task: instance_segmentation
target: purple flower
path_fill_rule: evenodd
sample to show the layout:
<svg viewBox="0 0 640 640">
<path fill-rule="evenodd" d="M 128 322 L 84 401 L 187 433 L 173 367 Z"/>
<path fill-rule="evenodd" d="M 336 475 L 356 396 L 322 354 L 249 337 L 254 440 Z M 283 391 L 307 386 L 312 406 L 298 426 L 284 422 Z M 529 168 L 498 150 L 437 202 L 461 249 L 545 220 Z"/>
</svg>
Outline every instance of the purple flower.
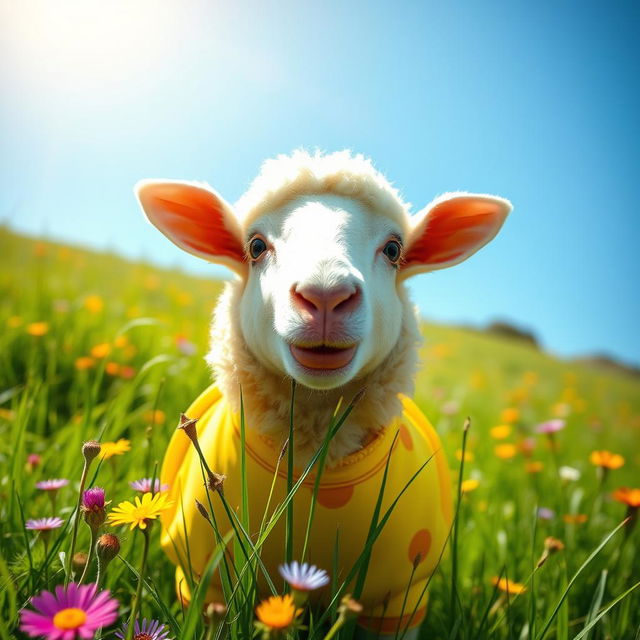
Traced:
<svg viewBox="0 0 640 640">
<path fill-rule="evenodd" d="M 44 637 L 48 640 L 74 640 L 78 638 L 93 638 L 97 629 L 111 624 L 117 617 L 118 601 L 110 597 L 109 591 L 102 591 L 96 594 L 97 588 L 96 584 L 82 585 L 70 583 L 66 590 L 61 584 L 55 588 L 55 593 L 44 591 L 30 601 L 35 610 L 21 610 L 21 630 L 31 637 Z"/>
<path fill-rule="evenodd" d="M 142 479 L 130 482 L 129 485 L 131 488 L 141 493 L 148 493 L 152 492 L 152 478 L 142 478 Z M 166 491 L 170 488 L 168 484 L 161 484 L 159 479 L 157 477 L 153 483 L 154 489 L 153 493 L 157 493 Z"/>
<path fill-rule="evenodd" d="M 553 419 L 537 425 L 534 430 L 538 433 L 551 434 L 557 432 L 561 430 L 565 427 L 565 421 L 561 419 Z"/>
<path fill-rule="evenodd" d="M 48 480 L 40 481 L 35 484 L 36 488 L 47 491 L 56 491 L 69 484 L 69 479 L 50 479 Z"/>
<path fill-rule="evenodd" d="M 552 510 L 548 508 L 544 507 L 540 507 L 537 511 L 538 518 L 545 520 L 552 520 L 555 516 L 555 512 Z"/>
<path fill-rule="evenodd" d="M 290 584 L 292 588 L 298 591 L 310 591 L 325 586 L 329 581 L 329 577 L 325 570 L 319 569 L 315 566 L 306 563 L 300 564 L 295 560 L 289 564 L 281 565 L 279 571 L 282 577 Z"/>
<path fill-rule="evenodd" d="M 83 492 L 83 498 L 81 506 L 83 510 L 90 511 L 104 510 L 105 506 L 105 490 L 99 487 L 93 487 Z"/>
<path fill-rule="evenodd" d="M 155 620 L 150 620 L 142 619 L 142 626 L 137 619 L 134 624 L 134 631 L 133 640 L 169 640 L 168 636 L 169 632 L 165 624 Z M 114 635 L 121 640 L 125 639 L 127 635 L 128 623 L 124 622 L 118 631 Z"/>
<path fill-rule="evenodd" d="M 49 531 L 60 527 L 64 524 L 64 520 L 58 517 L 45 517 L 47 518 L 34 519 L 26 521 L 25 528 L 29 530 L 45 531 Z"/>
</svg>

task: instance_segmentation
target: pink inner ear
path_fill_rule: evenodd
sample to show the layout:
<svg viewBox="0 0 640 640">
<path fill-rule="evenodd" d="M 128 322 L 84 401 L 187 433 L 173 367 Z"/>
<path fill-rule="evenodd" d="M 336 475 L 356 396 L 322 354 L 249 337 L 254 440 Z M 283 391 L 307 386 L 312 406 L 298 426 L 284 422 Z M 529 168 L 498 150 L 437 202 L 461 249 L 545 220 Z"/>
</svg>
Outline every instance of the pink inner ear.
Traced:
<svg viewBox="0 0 640 640">
<path fill-rule="evenodd" d="M 244 253 L 240 240 L 226 227 L 225 218 L 231 214 L 227 211 L 224 203 L 213 193 L 203 188 L 186 184 L 159 183 L 147 185 L 140 191 L 140 198 L 144 205 L 150 220 L 171 239 L 186 250 L 206 258 L 228 258 L 242 263 L 245 259 Z"/>
<path fill-rule="evenodd" d="M 476 251 L 493 238 L 504 220 L 506 213 L 500 203 L 484 198 L 478 198 L 471 196 L 463 196 L 441 202 L 430 211 L 419 237 L 415 238 L 406 255 L 403 264 L 404 268 L 416 265 L 444 266 L 449 263 L 455 264 Z"/>
</svg>

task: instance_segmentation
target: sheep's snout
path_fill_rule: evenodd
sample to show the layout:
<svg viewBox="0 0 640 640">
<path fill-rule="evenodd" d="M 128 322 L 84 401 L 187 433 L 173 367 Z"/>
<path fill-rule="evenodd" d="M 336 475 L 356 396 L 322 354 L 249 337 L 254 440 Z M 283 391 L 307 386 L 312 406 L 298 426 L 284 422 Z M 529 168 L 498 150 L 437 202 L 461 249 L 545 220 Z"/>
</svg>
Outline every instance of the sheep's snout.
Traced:
<svg viewBox="0 0 640 640">
<path fill-rule="evenodd" d="M 361 300 L 361 292 L 360 287 L 353 283 L 340 284 L 332 287 L 322 287 L 311 285 L 302 285 L 298 283 L 291 288 L 291 294 L 292 302 L 302 319 L 311 324 L 323 329 L 332 324 L 343 319 L 345 315 L 356 310 Z"/>
</svg>

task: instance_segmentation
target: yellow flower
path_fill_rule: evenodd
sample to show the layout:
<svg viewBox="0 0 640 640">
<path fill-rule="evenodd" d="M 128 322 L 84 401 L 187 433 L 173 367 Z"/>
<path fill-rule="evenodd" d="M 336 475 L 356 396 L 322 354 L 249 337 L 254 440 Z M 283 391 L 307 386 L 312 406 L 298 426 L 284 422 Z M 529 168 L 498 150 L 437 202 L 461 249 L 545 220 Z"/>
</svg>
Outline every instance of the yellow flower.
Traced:
<svg viewBox="0 0 640 640">
<path fill-rule="evenodd" d="M 117 362 L 110 361 L 105 364 L 105 372 L 107 375 L 116 376 L 119 374 L 120 370 L 120 366 Z"/>
<path fill-rule="evenodd" d="M 526 591 L 526 588 L 524 584 L 516 582 L 504 578 L 492 577 L 492 584 L 500 589 L 510 595 L 517 595 Z"/>
<path fill-rule="evenodd" d="M 585 514 L 567 514 L 563 515 L 563 522 L 570 524 L 580 524 L 584 523 L 588 520 L 588 516 Z"/>
<path fill-rule="evenodd" d="M 103 300 L 100 296 L 96 295 L 89 295 L 84 300 L 84 305 L 86 309 L 90 312 L 95 314 L 99 313 L 103 310 L 104 306 Z"/>
<path fill-rule="evenodd" d="M 464 454 L 464 458 L 465 462 L 469 462 L 473 461 L 475 457 L 473 453 L 473 452 L 467 450 Z M 462 461 L 462 449 L 459 449 L 455 451 L 455 456 L 458 461 Z"/>
<path fill-rule="evenodd" d="M 502 459 L 509 459 L 514 457 L 517 453 L 517 449 L 515 445 L 510 443 L 506 443 L 495 446 L 494 451 L 496 456 Z"/>
<path fill-rule="evenodd" d="M 495 426 L 490 429 L 490 434 L 492 438 L 499 440 L 507 438 L 511 433 L 512 429 L 510 425 L 499 425 Z"/>
<path fill-rule="evenodd" d="M 625 460 L 621 455 L 612 453 L 606 450 L 597 450 L 592 452 L 589 459 L 593 465 L 608 469 L 618 469 L 624 465 Z"/>
<path fill-rule="evenodd" d="M 461 489 L 462 493 L 468 493 L 475 490 L 479 485 L 479 480 L 473 478 L 465 480 L 461 483 Z"/>
<path fill-rule="evenodd" d="M 294 621 L 296 617 L 302 613 L 302 609 L 297 609 L 290 593 L 283 596 L 273 596 L 261 602 L 256 608 L 256 614 L 261 623 L 271 629 L 281 630 L 289 627 Z"/>
<path fill-rule="evenodd" d="M 95 364 L 94 359 L 89 357 L 84 356 L 76 359 L 75 364 L 75 368 L 80 371 L 86 370 L 92 368 Z"/>
<path fill-rule="evenodd" d="M 134 499 L 135 504 L 128 501 L 122 502 L 109 513 L 108 520 L 112 526 L 116 526 L 126 524 L 130 524 L 130 530 L 132 530 L 137 526 L 141 529 L 146 529 L 148 525 L 148 520 L 154 520 L 164 511 L 172 506 L 172 502 L 168 498 L 166 493 L 157 493 L 153 495 L 150 492 L 143 494 L 141 498 L 137 496 Z"/>
<path fill-rule="evenodd" d="M 29 335 L 39 337 L 44 335 L 48 333 L 49 329 L 48 323 L 44 322 L 35 322 L 27 325 L 26 330 Z"/>
<path fill-rule="evenodd" d="M 102 343 L 94 346 L 91 350 L 91 356 L 97 359 L 103 358 L 109 355 L 111 351 L 111 345 L 108 343 Z"/>
<path fill-rule="evenodd" d="M 100 453 L 101 459 L 108 459 L 115 455 L 121 455 L 129 451 L 130 451 L 130 441 L 122 438 L 115 442 L 107 442 L 101 443 L 101 449 Z"/>
<path fill-rule="evenodd" d="M 129 344 L 128 336 L 124 335 L 119 335 L 121 336 L 116 337 L 114 341 L 114 346 L 117 348 L 123 348 Z"/>
<path fill-rule="evenodd" d="M 525 463 L 525 469 L 528 473 L 532 474 L 541 472 L 544 466 L 541 461 L 531 461 Z"/>
<path fill-rule="evenodd" d="M 500 421 L 505 423 L 512 424 L 518 421 L 520 414 L 519 410 L 515 408 L 505 408 L 501 413 Z"/>
</svg>

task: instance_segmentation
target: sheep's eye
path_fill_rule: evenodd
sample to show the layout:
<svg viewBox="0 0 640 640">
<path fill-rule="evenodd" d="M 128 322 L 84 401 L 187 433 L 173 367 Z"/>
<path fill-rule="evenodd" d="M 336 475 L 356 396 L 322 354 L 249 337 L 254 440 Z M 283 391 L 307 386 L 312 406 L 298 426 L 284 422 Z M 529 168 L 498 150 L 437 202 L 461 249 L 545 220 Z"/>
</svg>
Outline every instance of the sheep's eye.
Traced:
<svg viewBox="0 0 640 640">
<path fill-rule="evenodd" d="M 389 240 L 386 244 L 383 249 L 384 254 L 392 264 L 397 264 L 401 256 L 401 246 L 399 242 L 394 240 Z"/>
<path fill-rule="evenodd" d="M 263 238 L 259 237 L 254 237 L 249 244 L 249 253 L 252 260 L 256 260 L 266 251 L 267 247 L 266 243 Z"/>
</svg>

